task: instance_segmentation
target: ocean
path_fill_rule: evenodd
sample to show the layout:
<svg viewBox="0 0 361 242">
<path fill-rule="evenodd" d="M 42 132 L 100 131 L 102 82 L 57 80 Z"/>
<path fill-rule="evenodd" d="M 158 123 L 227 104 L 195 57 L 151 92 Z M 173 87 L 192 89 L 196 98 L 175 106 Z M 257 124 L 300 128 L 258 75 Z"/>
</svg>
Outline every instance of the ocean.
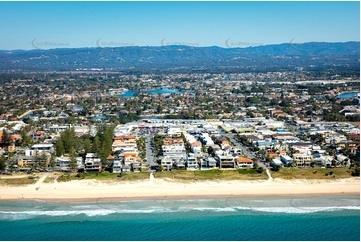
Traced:
<svg viewBox="0 0 361 242">
<path fill-rule="evenodd" d="M 59 202 L 48 202 L 39 200 L 31 201 L 0 201 L 0 240 L 85 240 L 155 240 L 162 241 L 166 240 L 193 241 L 233 241 L 237 240 L 248 241 L 286 240 L 359 241 L 360 237 L 360 198 L 355 196 L 340 196 L 298 197 L 261 197 L 202 199 L 186 199 L 176 200 L 166 199 L 112 202 L 71 203 Z"/>
</svg>

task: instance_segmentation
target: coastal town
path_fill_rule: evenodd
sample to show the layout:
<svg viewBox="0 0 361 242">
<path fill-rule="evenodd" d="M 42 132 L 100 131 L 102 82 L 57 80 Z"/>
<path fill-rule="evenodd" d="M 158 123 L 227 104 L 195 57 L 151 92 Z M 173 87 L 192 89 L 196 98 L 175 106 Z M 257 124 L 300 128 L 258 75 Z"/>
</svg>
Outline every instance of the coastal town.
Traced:
<svg viewBox="0 0 361 242">
<path fill-rule="evenodd" d="M 239 74 L 208 74 L 129 75 L 84 72 L 80 73 L 64 73 L 5 75 L 1 76 L 0 125 L 0 169 L 3 174 L 22 173 L 32 175 L 40 172 L 75 173 L 81 174 L 102 173 L 124 174 L 129 173 L 153 173 L 175 171 L 241 170 L 245 173 L 264 174 L 268 169 L 274 173 L 289 169 L 310 170 L 322 168 L 348 168 L 348 176 L 359 176 L 360 145 L 359 122 L 359 106 L 360 98 L 358 77 L 353 75 L 341 76 L 323 73 L 318 76 L 300 72 L 245 73 Z M 335 177 L 336 173 L 331 171 L 324 176 Z"/>
<path fill-rule="evenodd" d="M 0 47 L 0 241 L 360 241 L 360 1 L 75 1 L 0 1 L 1 30 Z"/>
</svg>

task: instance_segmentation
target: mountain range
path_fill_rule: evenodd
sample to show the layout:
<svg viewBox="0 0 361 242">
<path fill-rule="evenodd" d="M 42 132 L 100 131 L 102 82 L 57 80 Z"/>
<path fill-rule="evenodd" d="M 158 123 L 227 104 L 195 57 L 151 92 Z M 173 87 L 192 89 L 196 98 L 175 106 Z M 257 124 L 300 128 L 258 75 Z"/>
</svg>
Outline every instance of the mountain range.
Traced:
<svg viewBox="0 0 361 242">
<path fill-rule="evenodd" d="M 89 70 L 116 71 L 128 73 L 157 72 L 195 72 L 199 71 L 214 72 L 249 72 L 303 70 L 355 70 L 359 72 L 360 42 L 310 42 L 299 44 L 291 43 L 259 46 L 242 48 L 223 48 L 215 46 L 207 47 L 177 46 L 136 46 L 97 48 L 67 48 L 43 50 L 39 49 L 31 50 L 0 50 L 0 71 L 64 71 Z"/>
</svg>

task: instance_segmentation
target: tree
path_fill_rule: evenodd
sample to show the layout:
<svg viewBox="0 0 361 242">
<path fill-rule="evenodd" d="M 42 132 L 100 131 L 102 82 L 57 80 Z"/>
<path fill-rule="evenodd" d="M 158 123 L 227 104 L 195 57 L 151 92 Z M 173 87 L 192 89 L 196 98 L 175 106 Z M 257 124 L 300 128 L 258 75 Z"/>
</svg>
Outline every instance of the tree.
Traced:
<svg viewBox="0 0 361 242">
<path fill-rule="evenodd" d="M 53 151 L 53 153 L 51 153 L 50 162 L 50 167 L 54 168 L 56 165 L 56 155 Z"/>
<path fill-rule="evenodd" d="M 62 133 L 61 138 L 63 142 L 64 151 L 65 153 L 69 153 L 70 152 L 70 148 L 75 146 L 76 142 L 74 130 L 74 128 L 70 128 L 72 129 L 67 129 Z"/>
<path fill-rule="evenodd" d="M 7 129 L 4 129 L 2 135 L 2 144 L 6 146 L 10 145 L 11 141 L 11 135 L 9 135 L 9 133 L 5 130 Z"/>
<path fill-rule="evenodd" d="M 274 98 L 275 99 L 271 99 L 270 104 L 271 106 L 275 106 L 279 104 L 279 100 Z"/>
<path fill-rule="evenodd" d="M 39 166 L 42 168 L 47 168 L 48 155 L 44 152 L 42 152 L 39 157 Z"/>
<path fill-rule="evenodd" d="M 264 168 L 262 167 L 258 167 L 257 169 L 257 173 L 263 173 L 264 172 Z"/>
<path fill-rule="evenodd" d="M 70 153 L 70 168 L 71 170 L 75 170 L 77 167 L 77 163 L 75 150 L 72 146 L 70 150 L 70 151 L 69 155 Z"/>
<path fill-rule="evenodd" d="M 273 171 L 279 171 L 281 167 L 280 165 L 275 165 L 270 169 Z"/>
<path fill-rule="evenodd" d="M 64 147 L 62 139 L 61 138 L 59 139 L 58 140 L 56 144 L 56 155 L 58 156 L 62 156 L 64 153 Z"/>
<path fill-rule="evenodd" d="M 101 150 L 101 145 L 100 140 L 98 135 L 96 135 L 93 142 L 93 147 L 92 151 L 95 153 L 99 154 Z"/>
<path fill-rule="evenodd" d="M 21 140 L 20 145 L 21 147 L 25 147 L 31 144 L 32 143 L 32 139 L 31 138 L 27 133 L 25 129 L 22 129 L 20 134 L 21 136 Z"/>
<path fill-rule="evenodd" d="M 5 156 L 3 154 L 0 158 L 0 171 L 4 171 L 6 167 L 6 162 L 7 160 Z"/>
<path fill-rule="evenodd" d="M 92 145 L 90 139 L 86 138 L 88 139 L 85 139 L 84 144 L 84 149 L 85 153 L 90 153 L 92 150 Z"/>
</svg>

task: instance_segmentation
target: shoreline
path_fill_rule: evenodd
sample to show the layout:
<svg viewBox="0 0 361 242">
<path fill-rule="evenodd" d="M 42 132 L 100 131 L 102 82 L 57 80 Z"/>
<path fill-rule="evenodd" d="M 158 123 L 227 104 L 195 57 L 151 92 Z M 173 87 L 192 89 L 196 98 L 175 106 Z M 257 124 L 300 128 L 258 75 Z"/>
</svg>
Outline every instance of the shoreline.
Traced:
<svg viewBox="0 0 361 242">
<path fill-rule="evenodd" d="M 20 187 L 6 186 L 0 186 L 0 201 L 31 200 L 62 202 L 98 202 L 121 201 L 150 200 L 156 200 L 167 199 L 171 200 L 184 199 L 202 199 L 264 197 L 283 197 L 316 196 L 360 196 L 360 178 L 345 178 L 347 179 L 323 180 L 307 180 L 303 179 L 293 180 L 276 179 L 245 181 L 207 181 L 188 183 L 184 183 L 172 180 L 154 179 L 136 182 L 114 183 L 106 183 L 95 180 L 80 180 L 65 182 L 43 183 L 42 181 L 29 185 Z"/>
<path fill-rule="evenodd" d="M 37 198 L 31 199 L 0 199 L 0 205 L 1 202 L 20 201 L 32 201 L 39 204 L 44 203 L 83 203 L 109 203 L 113 202 L 150 201 L 162 200 L 166 201 L 181 200 L 204 200 L 227 199 L 233 199 L 250 198 L 254 199 L 261 198 L 310 198 L 341 197 L 359 197 L 360 193 L 333 193 L 321 193 L 317 194 L 275 194 L 243 195 L 221 195 L 199 196 L 185 196 L 181 195 L 171 196 L 158 196 L 136 197 L 115 197 L 93 198 L 68 198 L 64 199 L 60 198 L 49 198 L 41 199 Z"/>
</svg>

